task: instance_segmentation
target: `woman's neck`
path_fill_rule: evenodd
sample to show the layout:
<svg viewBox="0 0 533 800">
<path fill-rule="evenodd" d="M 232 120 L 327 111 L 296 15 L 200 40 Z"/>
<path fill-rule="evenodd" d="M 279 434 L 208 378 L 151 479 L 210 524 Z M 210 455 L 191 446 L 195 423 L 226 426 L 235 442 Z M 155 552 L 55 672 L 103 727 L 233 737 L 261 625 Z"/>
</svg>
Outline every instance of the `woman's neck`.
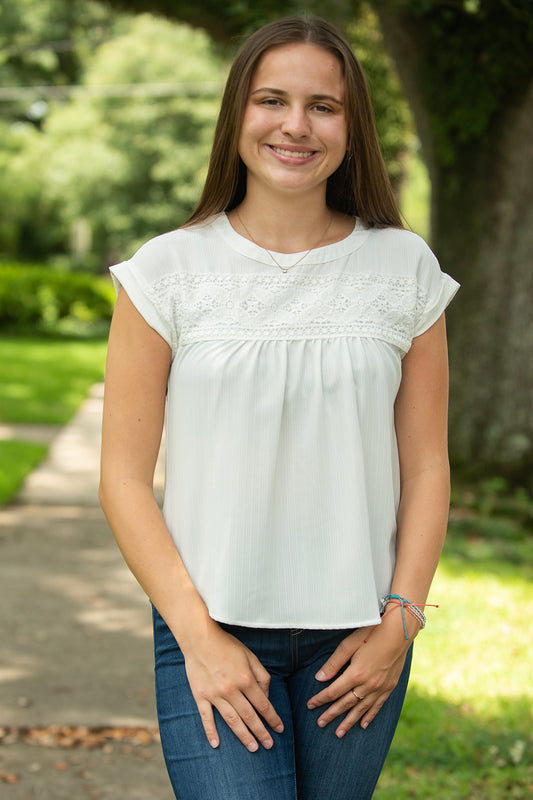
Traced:
<svg viewBox="0 0 533 800">
<path fill-rule="evenodd" d="M 325 198 L 308 198 L 293 196 L 269 198 L 262 195 L 260 199 L 246 195 L 240 206 L 228 215 L 233 226 L 242 234 L 264 248 L 283 253 L 299 252 L 329 243 L 330 234 L 335 222 L 336 214 L 325 204 Z"/>
</svg>

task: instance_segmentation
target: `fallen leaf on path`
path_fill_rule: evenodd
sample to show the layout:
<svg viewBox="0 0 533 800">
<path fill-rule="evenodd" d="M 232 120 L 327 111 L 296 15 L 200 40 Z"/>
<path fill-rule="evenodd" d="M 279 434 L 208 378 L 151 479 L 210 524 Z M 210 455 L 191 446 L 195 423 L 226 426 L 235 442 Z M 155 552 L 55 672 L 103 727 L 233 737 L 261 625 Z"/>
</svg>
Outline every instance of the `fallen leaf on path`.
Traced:
<svg viewBox="0 0 533 800">
<path fill-rule="evenodd" d="M 0 781 L 5 783 L 12 784 L 18 783 L 19 779 L 19 776 L 13 773 L 6 772 L 4 771 L 0 771 Z"/>
<path fill-rule="evenodd" d="M 45 727 L 5 727 L 1 729 L 0 745 L 14 742 L 21 739 L 27 744 L 44 747 L 59 747 L 71 749 L 80 748 L 89 749 L 106 747 L 111 742 L 125 743 L 133 748 L 144 746 L 160 741 L 158 727 L 99 727 L 50 725 Z"/>
</svg>

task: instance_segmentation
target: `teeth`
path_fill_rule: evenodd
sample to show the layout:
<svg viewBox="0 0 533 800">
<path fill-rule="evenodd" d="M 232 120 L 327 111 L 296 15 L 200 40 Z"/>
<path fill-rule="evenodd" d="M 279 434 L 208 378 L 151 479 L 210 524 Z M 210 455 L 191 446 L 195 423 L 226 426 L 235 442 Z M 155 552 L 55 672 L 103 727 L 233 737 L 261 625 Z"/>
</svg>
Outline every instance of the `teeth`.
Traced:
<svg viewBox="0 0 533 800">
<path fill-rule="evenodd" d="M 276 152 L 283 155 L 300 158 L 305 158 L 309 157 L 313 155 L 314 151 L 310 151 L 296 152 L 284 149 L 276 146 L 272 146 L 272 149 Z"/>
</svg>

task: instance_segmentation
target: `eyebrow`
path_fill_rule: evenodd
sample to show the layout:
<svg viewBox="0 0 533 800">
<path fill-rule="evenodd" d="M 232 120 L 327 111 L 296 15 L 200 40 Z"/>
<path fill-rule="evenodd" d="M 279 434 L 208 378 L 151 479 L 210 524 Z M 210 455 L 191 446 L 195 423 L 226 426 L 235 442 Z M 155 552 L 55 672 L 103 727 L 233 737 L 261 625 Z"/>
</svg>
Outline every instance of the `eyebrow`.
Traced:
<svg viewBox="0 0 533 800">
<path fill-rule="evenodd" d="M 269 87 L 261 87 L 251 92 L 251 96 L 261 93 L 265 93 L 285 97 L 289 94 L 283 90 Z M 343 106 L 343 102 L 331 95 L 325 94 L 310 94 L 310 99 L 316 102 L 325 101 L 330 101 L 340 106 Z"/>
</svg>

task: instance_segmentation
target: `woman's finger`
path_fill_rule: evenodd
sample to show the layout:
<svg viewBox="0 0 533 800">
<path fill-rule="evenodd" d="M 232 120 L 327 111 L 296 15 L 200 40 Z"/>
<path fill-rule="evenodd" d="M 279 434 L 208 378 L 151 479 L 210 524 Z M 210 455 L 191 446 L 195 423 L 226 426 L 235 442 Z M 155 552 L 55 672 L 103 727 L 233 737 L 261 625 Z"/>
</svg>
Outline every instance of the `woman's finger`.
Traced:
<svg viewBox="0 0 533 800">
<path fill-rule="evenodd" d="M 369 708 L 369 700 L 366 698 L 358 703 L 350 709 L 344 718 L 338 726 L 335 732 L 338 738 L 342 738 L 355 724 L 361 720 L 361 727 L 366 728 L 372 719 L 373 720 L 389 695 L 382 695 L 374 702 L 370 701 L 370 711 Z M 369 714 L 365 715 L 368 710 Z"/>
<path fill-rule="evenodd" d="M 362 677 L 348 669 L 338 678 L 316 695 L 310 698 L 307 704 L 308 708 L 312 709 L 329 703 L 333 703 L 347 694 L 355 686 L 364 688 L 364 683 Z"/>
<path fill-rule="evenodd" d="M 320 727 L 324 727 L 341 715 L 352 711 L 352 716 L 358 712 L 361 717 L 366 710 L 367 712 L 372 704 L 374 695 L 365 696 L 362 700 L 357 699 L 350 690 L 329 706 L 318 718 L 317 723 Z"/>
<path fill-rule="evenodd" d="M 215 723 L 213 711 L 211 704 L 206 701 L 197 701 L 197 705 L 205 733 L 211 747 L 215 748 L 219 746 L 220 741 Z"/>
<path fill-rule="evenodd" d="M 319 681 L 324 681 L 333 679 L 338 673 L 351 659 L 362 644 L 368 631 L 368 628 L 362 628 L 355 631 L 342 640 L 333 653 L 322 666 L 314 677 Z"/>
<path fill-rule="evenodd" d="M 316 722 L 320 727 L 324 727 L 345 712 L 345 716 L 338 726 L 335 732 L 338 738 L 342 738 L 357 722 L 361 721 L 361 727 L 366 729 L 377 715 L 390 695 L 392 690 L 383 692 L 379 694 L 373 693 L 359 700 L 354 703 L 354 696 L 349 693 L 327 709 Z"/>
<path fill-rule="evenodd" d="M 251 704 L 242 694 L 231 701 L 227 700 L 222 700 L 217 703 L 217 709 L 226 723 L 241 742 L 251 752 L 258 751 L 258 742 L 267 749 L 271 748 L 274 743 L 271 735 L 265 727 L 262 721 Z"/>
<path fill-rule="evenodd" d="M 254 709 L 255 716 L 264 720 L 269 726 L 273 730 L 277 733 L 282 733 L 284 729 L 283 722 L 266 695 L 260 687 L 257 685 L 245 692 L 251 708 Z"/>
<path fill-rule="evenodd" d="M 231 704 L 224 700 L 218 700 L 216 707 L 224 721 L 249 752 L 256 752 L 259 748 L 257 741 L 243 721 L 239 713 L 235 710 Z"/>
<path fill-rule="evenodd" d="M 374 720 L 388 698 L 392 692 L 389 693 L 380 697 L 372 706 L 369 710 L 363 717 L 361 720 L 361 727 L 366 729 L 370 723 Z"/>
<path fill-rule="evenodd" d="M 270 674 L 252 651 L 248 651 L 249 662 L 253 674 L 260 688 L 266 697 L 268 698 L 271 678 Z"/>
<path fill-rule="evenodd" d="M 268 699 L 256 682 L 254 677 L 250 675 L 247 681 L 242 680 L 241 685 L 209 696 L 205 694 L 201 697 L 196 698 L 198 708 L 206 735 L 212 747 L 217 747 L 220 742 L 215 723 L 213 712 L 213 707 L 217 709 L 225 722 L 248 750 L 252 753 L 258 749 L 258 741 L 265 749 L 270 749 L 273 745 L 272 735 L 267 729 L 263 720 L 277 733 L 283 732 L 283 722 Z"/>
</svg>

